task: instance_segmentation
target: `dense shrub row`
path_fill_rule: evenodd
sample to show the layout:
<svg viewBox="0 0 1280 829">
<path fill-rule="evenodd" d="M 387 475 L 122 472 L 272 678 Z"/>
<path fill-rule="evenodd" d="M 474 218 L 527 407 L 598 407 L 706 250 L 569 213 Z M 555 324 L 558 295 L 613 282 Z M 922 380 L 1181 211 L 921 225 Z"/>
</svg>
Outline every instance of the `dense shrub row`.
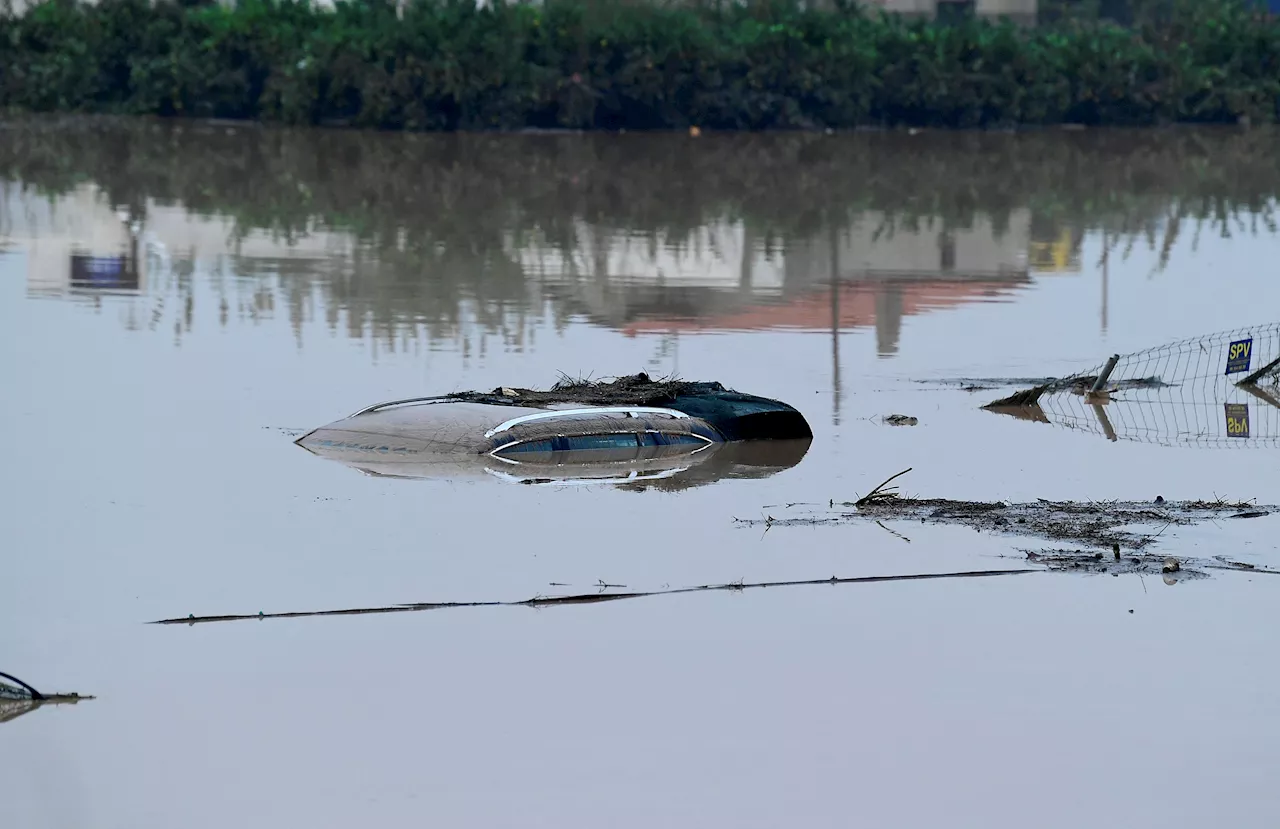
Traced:
<svg viewBox="0 0 1280 829">
<path fill-rule="evenodd" d="M 1238 0 L 1160 0 L 1164 11 L 1131 28 L 1075 17 L 1039 29 L 971 19 L 945 25 L 841 9 L 818 11 L 788 0 L 710 5 L 547 0 L 541 5 L 499 2 L 479 10 L 473 0 L 416 0 L 399 17 L 392 0 L 358 0 L 325 12 L 292 0 L 242 0 L 235 6 L 162 0 L 105 0 L 93 6 L 70 0 L 49 0 L 19 15 L 0 16 L 0 106 L 25 110 L 205 116 L 417 130 L 548 128 L 795 128 L 899 125 L 960 127 L 1029 124 L 1149 124 L 1167 122 L 1274 122 L 1280 97 L 1280 23 Z"/>
</svg>

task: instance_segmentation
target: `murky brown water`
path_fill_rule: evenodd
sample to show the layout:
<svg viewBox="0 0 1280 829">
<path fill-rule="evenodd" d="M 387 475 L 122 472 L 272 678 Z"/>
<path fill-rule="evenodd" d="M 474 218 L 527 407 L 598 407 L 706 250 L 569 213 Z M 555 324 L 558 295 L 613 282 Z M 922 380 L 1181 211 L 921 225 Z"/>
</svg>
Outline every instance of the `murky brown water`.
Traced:
<svg viewBox="0 0 1280 829">
<path fill-rule="evenodd" d="M 509 600 L 608 583 L 644 591 L 674 585 L 1016 568 L 1027 542 L 937 526 L 745 529 L 733 523 L 790 502 L 851 498 L 907 466 L 906 491 L 928 496 L 989 499 L 1242 498 L 1280 504 L 1277 449 L 1175 435 L 1164 445 L 1015 420 L 978 409 L 999 392 L 966 392 L 918 380 L 1059 375 L 1164 342 L 1278 317 L 1280 135 L 1259 131 L 1005 135 L 420 137 L 121 122 L 41 122 L 0 128 L 0 369 L 6 576 L 0 583 L 0 668 L 38 685 L 98 699 L 30 712 L 0 725 L 9 763 L 0 779 L 0 823 L 17 827 L 504 825 L 663 825 L 1264 826 L 1276 815 L 1279 725 L 1271 651 L 1280 579 L 1229 572 L 1193 582 L 1061 575 L 766 589 L 537 610 L 505 607 L 170 627 L 142 623 L 174 615 L 308 610 L 440 600 Z M 801 463 L 762 479 L 713 481 L 680 491 L 375 478 L 294 447 L 293 436 L 381 399 L 639 371 L 711 380 L 797 404 L 816 431 Z M 1160 550 L 1279 567 L 1277 517 L 1167 530 Z M 917 416 L 913 428 L 879 423 L 890 412 Z"/>
</svg>

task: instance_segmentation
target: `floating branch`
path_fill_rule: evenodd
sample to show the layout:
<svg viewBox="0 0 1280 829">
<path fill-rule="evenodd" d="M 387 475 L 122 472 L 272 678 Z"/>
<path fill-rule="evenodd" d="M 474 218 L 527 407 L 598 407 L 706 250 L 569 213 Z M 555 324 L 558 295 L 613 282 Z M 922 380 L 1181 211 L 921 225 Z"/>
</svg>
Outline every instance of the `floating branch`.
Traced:
<svg viewBox="0 0 1280 829">
<path fill-rule="evenodd" d="M 862 506 L 876 502 L 890 499 L 897 498 L 896 487 L 885 489 L 888 484 L 897 478 L 911 471 L 913 468 L 908 468 L 892 476 L 877 486 L 870 492 L 855 502 L 855 506 Z"/>
<path fill-rule="evenodd" d="M 752 583 L 736 582 L 650 591 L 604 594 L 597 593 L 547 597 L 539 596 L 519 601 L 433 602 L 402 604 L 388 606 L 332 610 L 267 613 L 248 615 L 229 614 L 165 619 L 148 623 L 167 625 L 270 619 L 396 613 L 466 607 L 545 607 L 602 603 L 649 597 L 708 592 L 738 592 L 751 589 L 827 585 L 865 584 L 887 582 L 993 577 L 1041 572 L 1034 569 L 1011 569 L 851 577 Z"/>
</svg>

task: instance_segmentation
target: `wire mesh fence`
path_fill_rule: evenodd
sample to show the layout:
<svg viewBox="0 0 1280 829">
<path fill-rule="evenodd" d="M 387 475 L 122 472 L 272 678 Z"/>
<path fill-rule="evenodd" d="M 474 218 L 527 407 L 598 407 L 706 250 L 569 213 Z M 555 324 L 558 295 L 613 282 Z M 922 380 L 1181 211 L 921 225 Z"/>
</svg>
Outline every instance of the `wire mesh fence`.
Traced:
<svg viewBox="0 0 1280 829">
<path fill-rule="evenodd" d="M 1018 415 L 1103 436 L 1109 440 L 1129 440 L 1155 444 L 1223 448 L 1280 448 L 1280 322 L 1203 335 L 1127 355 L 1118 355 L 1094 369 L 1050 384 L 1026 399 L 1032 413 Z"/>
<path fill-rule="evenodd" d="M 1181 395 L 1165 393 L 1140 402 L 1124 401 L 1107 405 L 1087 402 L 1083 396 L 1055 395 L 1041 404 L 1050 423 L 1097 434 L 1112 440 L 1127 440 L 1163 445 L 1191 445 L 1212 448 L 1280 448 L 1280 407 L 1244 394 L 1233 395 L 1236 399 L 1215 404 L 1185 400 Z"/>
</svg>

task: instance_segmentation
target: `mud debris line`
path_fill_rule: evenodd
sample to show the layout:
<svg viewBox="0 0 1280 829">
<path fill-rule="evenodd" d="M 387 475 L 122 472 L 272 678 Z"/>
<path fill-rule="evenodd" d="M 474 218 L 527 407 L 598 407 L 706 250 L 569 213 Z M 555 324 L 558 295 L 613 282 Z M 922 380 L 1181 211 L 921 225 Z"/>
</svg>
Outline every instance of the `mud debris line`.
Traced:
<svg viewBox="0 0 1280 829">
<path fill-rule="evenodd" d="M 1038 551 L 1022 550 L 1028 562 L 1054 572 L 1119 576 L 1131 575 L 1160 577 L 1167 585 L 1209 578 L 1211 570 L 1230 571 L 1268 575 L 1280 575 L 1280 570 L 1274 570 L 1218 556 L 1208 559 L 1169 556 L 1146 553 L 1109 555 L 1089 550 L 1052 549 Z"/>
<path fill-rule="evenodd" d="M 1210 520 L 1256 518 L 1272 515 L 1280 508 L 1230 500 L 1169 501 L 1162 498 L 1150 501 L 1051 501 L 1043 499 L 1025 503 L 1014 503 L 907 497 L 885 485 L 912 470 L 908 469 L 895 475 L 855 501 L 830 501 L 825 509 L 811 504 L 790 504 L 784 509 L 801 511 L 801 515 L 770 515 L 757 519 L 733 518 L 738 526 L 776 528 L 794 526 L 834 525 L 869 522 L 911 521 L 924 524 L 965 526 L 977 531 L 1004 535 L 1037 537 L 1053 543 L 1072 543 L 1091 548 L 1121 548 L 1129 552 L 1141 551 L 1155 542 L 1171 526 L 1188 526 Z"/>
<path fill-rule="evenodd" d="M 574 378 L 564 374 L 549 390 L 542 390 L 512 387 L 499 387 L 488 393 L 475 391 L 457 392 L 442 396 L 453 400 L 502 404 L 547 405 L 570 403 L 593 405 L 651 405 L 671 401 L 680 396 L 710 388 L 716 391 L 728 391 L 721 384 L 686 381 L 674 377 L 652 378 L 644 372 L 605 380 L 594 380 L 584 377 Z"/>
</svg>

